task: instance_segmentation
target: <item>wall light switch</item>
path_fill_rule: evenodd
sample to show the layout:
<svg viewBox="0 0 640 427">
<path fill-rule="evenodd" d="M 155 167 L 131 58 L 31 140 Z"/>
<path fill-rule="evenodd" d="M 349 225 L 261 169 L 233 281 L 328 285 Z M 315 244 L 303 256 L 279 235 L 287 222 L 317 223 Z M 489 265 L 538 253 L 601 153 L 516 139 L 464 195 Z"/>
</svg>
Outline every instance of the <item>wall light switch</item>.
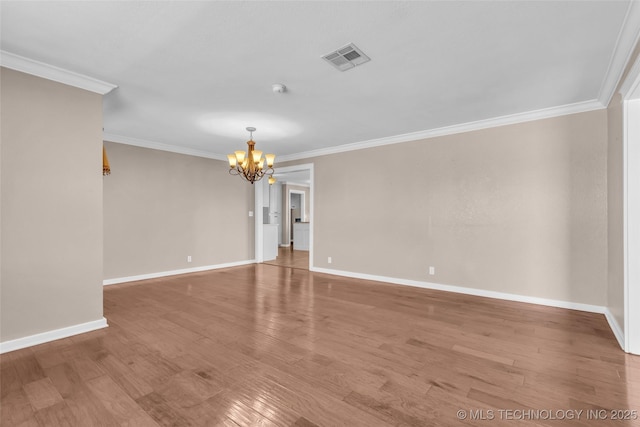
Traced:
<svg viewBox="0 0 640 427">
<path fill-rule="evenodd" d="M 249 217 L 253 217 L 254 216 L 254 212 L 253 211 L 249 211 Z"/>
</svg>

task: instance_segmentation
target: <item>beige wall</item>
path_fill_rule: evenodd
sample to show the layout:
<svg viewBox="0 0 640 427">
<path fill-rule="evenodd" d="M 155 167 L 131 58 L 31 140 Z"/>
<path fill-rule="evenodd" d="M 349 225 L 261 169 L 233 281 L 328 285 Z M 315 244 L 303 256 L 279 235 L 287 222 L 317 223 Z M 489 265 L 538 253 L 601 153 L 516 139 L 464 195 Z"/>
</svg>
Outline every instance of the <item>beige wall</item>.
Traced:
<svg viewBox="0 0 640 427">
<path fill-rule="evenodd" d="M 1 287 L 0 320 L 0 338 L 3 342 L 78 324 L 102 319 L 102 179 L 101 170 L 102 128 L 102 96 L 93 93 L 29 75 L 1 68 L 1 198 L 2 259 L 0 267 Z"/>
<path fill-rule="evenodd" d="M 607 110 L 608 118 L 607 174 L 608 244 L 608 292 L 607 305 L 620 327 L 624 330 L 624 274 L 623 219 L 623 115 L 622 100 L 620 94 L 616 94 L 610 103 Z"/>
<path fill-rule="evenodd" d="M 607 294 L 607 111 L 590 112 L 405 143 L 307 159 L 315 164 L 314 265 L 323 268 L 444 284 L 587 304 L 606 305 Z M 354 164 L 372 165 L 372 173 L 364 174 Z M 435 266 L 436 275 L 428 275 L 428 266 Z"/>
<path fill-rule="evenodd" d="M 254 218 L 247 216 L 254 204 L 253 185 L 229 174 L 226 162 L 106 142 L 112 173 L 104 182 L 104 278 L 109 279 L 250 260 L 254 258 Z M 192 263 L 187 262 L 187 255 L 192 255 Z"/>
</svg>

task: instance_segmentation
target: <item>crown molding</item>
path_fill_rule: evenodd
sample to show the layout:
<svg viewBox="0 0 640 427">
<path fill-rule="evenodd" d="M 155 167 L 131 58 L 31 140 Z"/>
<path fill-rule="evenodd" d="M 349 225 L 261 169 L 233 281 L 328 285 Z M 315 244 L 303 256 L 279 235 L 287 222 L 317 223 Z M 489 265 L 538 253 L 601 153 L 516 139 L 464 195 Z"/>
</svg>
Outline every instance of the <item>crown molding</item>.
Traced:
<svg viewBox="0 0 640 427">
<path fill-rule="evenodd" d="M 71 71 L 21 56 L 2 50 L 0 50 L 0 65 L 4 67 L 36 76 L 68 85 L 96 93 L 103 95 L 106 94 L 119 86 Z"/>
<path fill-rule="evenodd" d="M 635 96 L 635 92 L 640 88 L 640 56 L 638 56 L 635 61 L 633 65 L 630 69 L 624 81 L 620 86 L 618 92 L 622 95 L 623 99 L 627 99 L 631 97 Z"/>
<path fill-rule="evenodd" d="M 226 155 L 221 155 L 205 151 L 163 143 L 113 134 L 107 133 L 103 133 L 103 140 L 105 141 L 123 144 L 169 152 L 219 160 L 227 161 Z"/>
<path fill-rule="evenodd" d="M 413 141 L 461 133 L 519 123 L 602 109 L 606 107 L 597 100 L 588 101 L 526 112 L 456 125 L 421 131 L 337 146 L 288 155 L 279 156 L 280 161 L 289 161 L 340 153 L 369 148 Z"/>
<path fill-rule="evenodd" d="M 636 0 L 631 0 L 628 7 L 607 71 L 598 95 L 598 101 L 605 106 L 609 104 L 620 82 L 626 66 L 629 62 L 632 54 L 640 39 L 640 1 Z"/>
<path fill-rule="evenodd" d="M 526 112 L 456 125 L 398 135 L 337 146 L 293 154 L 278 156 L 279 162 L 284 162 L 346 152 L 425 139 L 520 123 L 607 108 L 597 100 L 588 101 Z M 113 134 L 105 133 L 102 138 L 107 141 L 146 148 L 226 161 L 228 157 L 220 154 L 152 141 Z"/>
</svg>

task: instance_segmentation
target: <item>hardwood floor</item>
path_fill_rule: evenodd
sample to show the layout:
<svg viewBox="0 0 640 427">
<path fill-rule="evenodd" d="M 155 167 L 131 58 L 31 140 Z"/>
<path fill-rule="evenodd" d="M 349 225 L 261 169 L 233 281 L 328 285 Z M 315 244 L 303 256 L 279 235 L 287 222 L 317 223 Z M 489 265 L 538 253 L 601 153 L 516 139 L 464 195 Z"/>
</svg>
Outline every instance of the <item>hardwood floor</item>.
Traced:
<svg viewBox="0 0 640 427">
<path fill-rule="evenodd" d="M 264 264 L 286 267 L 304 269 L 309 270 L 309 251 L 291 250 L 291 247 L 278 247 L 278 255 L 275 260 L 265 261 Z"/>
<path fill-rule="evenodd" d="M 602 425 L 605 415 L 610 426 L 638 425 L 638 421 L 611 421 L 612 416 L 638 417 L 632 411 L 640 410 L 640 358 L 623 354 L 602 315 L 356 280 L 261 264 L 105 287 L 103 296 L 109 328 L 1 355 L 1 426 L 361 426 L 502 425 L 513 426 Z"/>
</svg>

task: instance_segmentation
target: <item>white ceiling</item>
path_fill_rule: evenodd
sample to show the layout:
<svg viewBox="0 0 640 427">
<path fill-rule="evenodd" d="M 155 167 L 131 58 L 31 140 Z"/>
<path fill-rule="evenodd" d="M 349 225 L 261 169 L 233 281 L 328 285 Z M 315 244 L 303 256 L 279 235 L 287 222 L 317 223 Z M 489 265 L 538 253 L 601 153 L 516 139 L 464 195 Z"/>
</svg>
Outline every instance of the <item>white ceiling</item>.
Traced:
<svg viewBox="0 0 640 427">
<path fill-rule="evenodd" d="M 545 109 L 554 112 L 588 110 L 607 104 L 639 33 L 638 8 L 629 1 L 458 1 L 320 2 L 14 2 L 1 2 L 1 50 L 118 85 L 104 99 L 104 124 L 106 139 L 219 157 L 242 147 L 248 136 L 244 127 L 255 125 L 257 148 L 290 158 L 330 151 L 345 145 Z M 372 61 L 342 73 L 323 61 L 321 56 L 353 41 Z M 272 93 L 271 84 L 284 83 L 289 90 L 282 94 Z"/>
</svg>

